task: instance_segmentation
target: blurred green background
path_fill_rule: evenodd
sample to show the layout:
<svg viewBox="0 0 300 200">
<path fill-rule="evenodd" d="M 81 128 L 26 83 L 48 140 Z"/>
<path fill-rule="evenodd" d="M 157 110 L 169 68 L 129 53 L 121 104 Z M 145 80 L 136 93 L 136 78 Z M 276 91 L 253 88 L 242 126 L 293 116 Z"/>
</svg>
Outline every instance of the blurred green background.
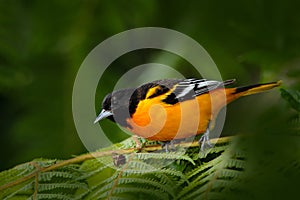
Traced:
<svg viewBox="0 0 300 200">
<path fill-rule="evenodd" d="M 64 159 L 87 151 L 81 142 L 76 132 L 72 115 L 72 89 L 76 74 L 83 60 L 94 47 L 110 36 L 129 29 L 147 26 L 165 27 L 179 31 L 193 38 L 207 50 L 217 65 L 224 79 L 236 78 L 239 85 L 283 80 L 286 88 L 293 90 L 299 89 L 300 81 L 300 2 L 296 0 L 226 1 L 166 1 L 153 0 L 145 1 L 72 0 L 32 1 L 0 0 L 0 108 L 1 112 L 0 129 L 0 170 L 7 169 L 17 164 L 40 157 Z M 290 126 L 289 118 L 295 114 L 281 97 L 278 89 L 271 92 L 245 98 L 229 105 L 223 135 L 230 135 L 263 131 L 268 133 L 288 134 L 284 131 Z M 145 63 L 157 61 L 175 68 L 187 77 L 200 77 L 187 62 L 172 54 L 155 50 L 141 50 L 124 55 L 114 62 L 101 79 L 99 85 L 99 91 L 95 100 L 98 104 L 96 108 L 98 112 L 103 96 L 112 90 L 116 81 L 130 68 Z M 125 138 L 117 126 L 106 120 L 100 124 L 111 133 L 110 137 L 115 143 Z"/>
</svg>

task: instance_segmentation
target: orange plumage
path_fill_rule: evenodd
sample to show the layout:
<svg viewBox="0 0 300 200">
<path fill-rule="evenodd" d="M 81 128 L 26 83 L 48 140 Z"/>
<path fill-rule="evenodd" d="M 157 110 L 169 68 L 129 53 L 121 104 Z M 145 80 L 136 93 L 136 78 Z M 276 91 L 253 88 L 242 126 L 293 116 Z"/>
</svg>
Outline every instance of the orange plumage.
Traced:
<svg viewBox="0 0 300 200">
<path fill-rule="evenodd" d="M 100 113 L 106 113 L 111 120 L 115 121 L 128 129 L 133 133 L 147 139 L 159 141 L 169 141 L 175 139 L 185 138 L 199 134 L 204 133 L 209 129 L 213 128 L 213 123 L 219 112 L 225 105 L 243 96 L 249 95 L 265 91 L 281 85 L 281 81 L 234 88 L 223 88 L 223 86 L 233 83 L 234 79 L 223 82 L 202 80 L 195 79 L 177 80 L 171 80 L 162 80 L 146 84 L 136 89 L 122 90 L 116 92 L 108 95 L 103 102 L 103 111 Z M 128 95 L 128 102 L 121 102 L 113 104 L 111 99 L 117 99 Z M 103 118 L 100 114 L 95 121 L 96 122 Z M 130 111 L 127 114 L 126 109 Z"/>
</svg>

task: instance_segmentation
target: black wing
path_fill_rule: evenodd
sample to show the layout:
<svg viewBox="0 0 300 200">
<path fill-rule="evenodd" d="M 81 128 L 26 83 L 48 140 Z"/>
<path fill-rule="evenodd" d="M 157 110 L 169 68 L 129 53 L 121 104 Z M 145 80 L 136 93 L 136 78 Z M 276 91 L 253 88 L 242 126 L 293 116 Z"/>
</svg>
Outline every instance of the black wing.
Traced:
<svg viewBox="0 0 300 200">
<path fill-rule="evenodd" d="M 140 101 L 145 99 L 149 89 L 156 87 L 157 89 L 154 91 L 155 92 L 148 97 L 150 99 L 155 97 L 166 93 L 173 88 L 174 88 L 174 86 L 184 80 L 182 79 L 165 79 L 163 80 L 158 80 L 148 83 L 142 85 L 134 90 L 133 94 L 131 96 L 129 106 L 129 111 L 131 115 L 136 111 L 136 108 Z"/>
<path fill-rule="evenodd" d="M 215 89 L 231 84 L 235 81 L 234 79 L 225 81 L 223 82 L 212 80 L 200 79 L 196 79 L 192 78 L 194 79 L 187 79 L 183 80 L 177 84 L 173 92 L 166 97 L 163 101 L 169 104 L 173 104 L 187 100 L 195 98 L 195 97 L 208 92 Z"/>
</svg>

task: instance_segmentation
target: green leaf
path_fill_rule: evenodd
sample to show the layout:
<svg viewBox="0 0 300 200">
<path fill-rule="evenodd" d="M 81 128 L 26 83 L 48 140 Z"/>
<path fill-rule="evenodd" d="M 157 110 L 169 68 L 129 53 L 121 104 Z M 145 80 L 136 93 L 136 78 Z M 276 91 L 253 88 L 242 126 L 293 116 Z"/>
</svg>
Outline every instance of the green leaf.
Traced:
<svg viewBox="0 0 300 200">
<path fill-rule="evenodd" d="M 300 102 L 299 95 L 297 100 L 291 93 L 286 90 L 282 88 L 280 89 L 281 93 L 281 96 L 288 102 L 290 106 L 298 112 L 300 112 Z"/>
</svg>

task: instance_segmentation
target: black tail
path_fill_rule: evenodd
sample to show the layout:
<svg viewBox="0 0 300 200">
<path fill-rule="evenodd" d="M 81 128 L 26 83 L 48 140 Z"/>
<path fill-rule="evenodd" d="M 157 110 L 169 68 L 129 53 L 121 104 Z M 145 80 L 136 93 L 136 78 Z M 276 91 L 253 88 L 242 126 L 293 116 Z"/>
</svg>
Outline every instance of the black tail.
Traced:
<svg viewBox="0 0 300 200">
<path fill-rule="evenodd" d="M 236 94 L 240 93 L 242 97 L 243 96 L 249 95 L 261 92 L 271 89 L 278 86 L 283 82 L 281 81 L 276 81 L 278 82 L 273 82 L 261 84 L 256 84 L 247 86 L 237 87 L 235 90 L 232 94 Z"/>
</svg>

